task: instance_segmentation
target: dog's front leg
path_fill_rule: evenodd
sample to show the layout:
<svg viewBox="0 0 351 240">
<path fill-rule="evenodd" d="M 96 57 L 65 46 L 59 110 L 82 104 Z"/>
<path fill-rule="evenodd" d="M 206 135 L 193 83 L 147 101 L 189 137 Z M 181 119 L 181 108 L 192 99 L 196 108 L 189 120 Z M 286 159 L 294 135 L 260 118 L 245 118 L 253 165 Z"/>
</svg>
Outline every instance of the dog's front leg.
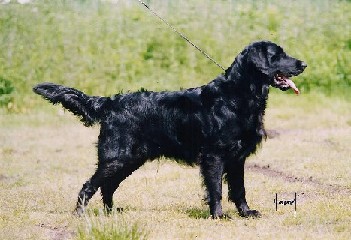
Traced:
<svg viewBox="0 0 351 240">
<path fill-rule="evenodd" d="M 204 178 L 204 183 L 208 193 L 210 210 L 211 217 L 215 219 L 223 217 L 222 207 L 221 203 L 222 197 L 222 178 L 224 166 L 222 159 L 216 156 L 208 155 L 203 155 L 201 161 L 201 172 Z"/>
<path fill-rule="evenodd" d="M 231 162 L 228 166 L 227 172 L 228 190 L 229 200 L 234 202 L 239 212 L 239 215 L 243 217 L 259 217 L 262 215 L 256 210 L 250 210 L 250 209 L 247 203 L 245 195 L 244 178 L 244 161 L 242 162 Z"/>
</svg>

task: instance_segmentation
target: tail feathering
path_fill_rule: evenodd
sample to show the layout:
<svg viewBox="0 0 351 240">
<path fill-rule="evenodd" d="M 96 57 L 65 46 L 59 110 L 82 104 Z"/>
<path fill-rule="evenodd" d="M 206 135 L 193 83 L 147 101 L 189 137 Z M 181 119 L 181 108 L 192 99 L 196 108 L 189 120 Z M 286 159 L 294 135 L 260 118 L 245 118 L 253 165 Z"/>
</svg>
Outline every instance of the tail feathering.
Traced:
<svg viewBox="0 0 351 240">
<path fill-rule="evenodd" d="M 108 98 L 104 97 L 93 97 L 89 96 L 78 90 L 60 85 L 52 83 L 43 83 L 36 85 L 33 89 L 34 92 L 40 95 L 45 99 L 49 101 L 54 104 L 61 103 L 63 107 L 71 111 L 74 115 L 78 116 L 85 126 L 90 126 L 97 122 L 99 122 L 102 116 L 102 112 L 103 106 L 106 102 Z"/>
</svg>

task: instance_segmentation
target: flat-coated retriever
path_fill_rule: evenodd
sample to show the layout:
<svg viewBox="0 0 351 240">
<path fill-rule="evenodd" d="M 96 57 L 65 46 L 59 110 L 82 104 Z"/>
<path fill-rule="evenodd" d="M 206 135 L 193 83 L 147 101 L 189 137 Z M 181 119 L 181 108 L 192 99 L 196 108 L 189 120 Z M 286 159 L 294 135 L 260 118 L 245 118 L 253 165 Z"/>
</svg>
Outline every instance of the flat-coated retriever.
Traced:
<svg viewBox="0 0 351 240">
<path fill-rule="evenodd" d="M 223 218 L 221 202 L 222 196 L 222 178 L 225 174 L 228 185 L 229 199 L 234 202 L 241 217 L 256 217 L 261 215 L 257 210 L 250 210 L 245 197 L 244 176 L 244 161 L 250 154 L 255 152 L 257 147 L 266 136 L 263 121 L 270 85 L 284 91 L 291 88 L 298 94 L 300 92 L 289 77 L 299 75 L 307 66 L 304 62 L 288 56 L 279 45 L 266 41 L 251 43 L 237 56 L 231 66 L 221 75 L 206 85 L 181 91 L 168 92 L 170 91 L 159 92 L 143 91 L 125 94 L 119 94 L 109 97 L 88 96 L 81 91 L 52 83 L 41 83 L 33 88 L 34 92 L 42 96 L 54 104 L 59 103 L 79 117 L 86 127 L 100 122 L 101 130 L 98 140 L 98 165 L 95 173 L 83 186 L 78 196 L 76 212 L 82 214 L 88 202 L 100 187 L 104 205 L 107 211 L 111 211 L 113 195 L 120 183 L 147 161 L 163 156 L 182 160 L 191 165 L 200 164 L 212 218 Z"/>
</svg>

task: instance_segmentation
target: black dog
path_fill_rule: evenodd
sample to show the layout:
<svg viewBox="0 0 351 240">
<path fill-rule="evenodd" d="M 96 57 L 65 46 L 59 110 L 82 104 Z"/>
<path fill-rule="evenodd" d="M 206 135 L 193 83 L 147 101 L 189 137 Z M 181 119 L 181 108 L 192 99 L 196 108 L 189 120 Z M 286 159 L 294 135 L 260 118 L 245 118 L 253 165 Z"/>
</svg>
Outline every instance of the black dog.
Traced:
<svg viewBox="0 0 351 240">
<path fill-rule="evenodd" d="M 232 65 L 221 75 L 207 85 L 176 92 L 156 92 L 144 91 L 127 94 L 119 94 L 112 97 L 91 97 L 75 89 L 50 83 L 39 84 L 32 90 L 54 104 L 59 103 L 79 117 L 87 127 L 95 123 L 101 123 L 101 129 L 98 142 L 98 166 L 96 172 L 83 186 L 79 194 L 76 210 L 80 215 L 95 192 L 100 188 L 104 205 L 108 211 L 112 209 L 112 197 L 121 182 L 147 161 L 163 156 L 180 159 L 191 165 L 199 163 L 206 187 L 211 214 L 213 218 L 223 217 L 221 202 L 222 196 L 222 178 L 225 174 L 228 183 L 229 199 L 234 202 L 241 216 L 246 217 L 256 217 L 261 215 L 258 211 L 250 209 L 246 201 L 244 183 L 244 161 L 252 153 L 266 136 L 263 124 L 263 119 L 270 85 L 285 91 L 292 87 L 297 94 L 298 90 L 289 78 L 303 72 L 307 65 L 303 62 L 287 55 L 282 48 L 271 42 L 263 41 L 250 44 L 238 55 Z"/>
</svg>

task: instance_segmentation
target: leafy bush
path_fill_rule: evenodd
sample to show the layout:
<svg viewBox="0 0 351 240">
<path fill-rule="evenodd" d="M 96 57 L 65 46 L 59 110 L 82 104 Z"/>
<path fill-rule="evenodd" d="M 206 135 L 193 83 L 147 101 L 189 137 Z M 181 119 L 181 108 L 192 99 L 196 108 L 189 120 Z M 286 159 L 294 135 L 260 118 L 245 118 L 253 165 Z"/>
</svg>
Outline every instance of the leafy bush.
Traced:
<svg viewBox="0 0 351 240">
<path fill-rule="evenodd" d="M 5 107 L 9 109 L 12 107 L 13 97 L 13 93 L 15 89 L 13 86 L 11 81 L 7 80 L 0 76 L 0 105 L 1 107 Z"/>
</svg>

